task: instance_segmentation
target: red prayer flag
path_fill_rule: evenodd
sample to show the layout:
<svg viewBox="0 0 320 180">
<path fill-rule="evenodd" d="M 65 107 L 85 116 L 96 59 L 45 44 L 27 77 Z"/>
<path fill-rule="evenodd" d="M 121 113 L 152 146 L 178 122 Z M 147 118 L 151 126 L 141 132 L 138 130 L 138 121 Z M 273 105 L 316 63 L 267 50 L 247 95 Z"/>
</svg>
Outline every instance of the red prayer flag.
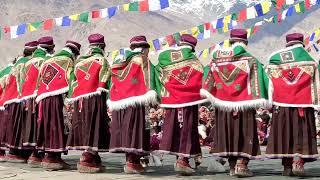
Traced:
<svg viewBox="0 0 320 180">
<path fill-rule="evenodd" d="M 140 3 L 139 6 L 139 11 L 144 12 L 150 11 L 149 10 L 149 0 L 145 0 L 138 2 Z"/>
<path fill-rule="evenodd" d="M 239 14 L 238 21 L 241 22 L 245 21 L 247 18 L 247 9 L 244 9 L 240 11 Z"/>
<path fill-rule="evenodd" d="M 3 28 L 4 32 L 5 33 L 9 33 L 10 31 L 10 26 L 7 26 Z"/>
<path fill-rule="evenodd" d="M 210 30 L 211 28 L 211 23 L 205 23 L 205 28 L 206 30 Z"/>
<path fill-rule="evenodd" d="M 308 36 L 305 40 L 305 45 L 309 45 L 310 41 L 310 36 Z"/>
<path fill-rule="evenodd" d="M 309 11 L 310 7 L 310 0 L 305 0 L 305 5 L 306 9 L 308 9 Z"/>
<path fill-rule="evenodd" d="M 53 25 L 53 19 L 47 19 L 49 20 L 45 20 L 43 24 L 43 28 L 44 30 L 48 30 L 52 29 Z"/>
<path fill-rule="evenodd" d="M 100 11 L 98 10 L 94 11 L 92 11 L 92 17 L 93 19 L 101 17 L 100 16 Z"/>
<path fill-rule="evenodd" d="M 277 5 L 276 6 L 277 10 L 280 10 L 282 7 L 286 2 L 286 0 L 277 0 Z"/>
<path fill-rule="evenodd" d="M 170 47 L 171 46 L 172 46 L 176 44 L 176 42 L 173 36 L 174 35 L 170 35 L 166 36 L 166 39 Z"/>
</svg>

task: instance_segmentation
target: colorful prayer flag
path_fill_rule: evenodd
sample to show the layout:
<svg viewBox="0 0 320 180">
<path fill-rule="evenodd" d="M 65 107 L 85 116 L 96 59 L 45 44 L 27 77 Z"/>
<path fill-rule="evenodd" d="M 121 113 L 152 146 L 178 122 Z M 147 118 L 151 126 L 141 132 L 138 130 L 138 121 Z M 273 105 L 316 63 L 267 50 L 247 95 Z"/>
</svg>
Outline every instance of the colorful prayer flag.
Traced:
<svg viewBox="0 0 320 180">
<path fill-rule="evenodd" d="M 149 10 L 150 11 L 156 11 L 161 9 L 161 7 L 159 1 L 160 0 L 148 0 Z"/>
<path fill-rule="evenodd" d="M 160 44 L 159 39 L 155 39 L 154 41 L 153 39 L 153 43 L 154 47 L 157 51 L 160 50 Z"/>
<path fill-rule="evenodd" d="M 261 4 L 258 4 L 254 6 L 257 13 L 258 17 L 260 17 L 264 15 L 263 11 L 262 6 Z"/>
<path fill-rule="evenodd" d="M 71 21 L 69 17 L 68 16 L 64 16 L 62 19 L 62 23 L 61 26 L 70 26 L 71 25 Z"/>
<path fill-rule="evenodd" d="M 70 15 L 69 18 L 74 21 L 80 20 L 79 19 L 80 14 L 73 14 L 75 15 Z"/>
<path fill-rule="evenodd" d="M 115 15 L 118 8 L 119 7 L 113 6 L 115 7 L 109 7 L 108 10 L 108 17 L 110 18 L 114 16 Z"/>
<path fill-rule="evenodd" d="M 245 9 L 241 10 L 239 13 L 238 20 L 239 22 L 243 22 L 243 21 L 247 20 L 247 10 Z"/>
<path fill-rule="evenodd" d="M 214 28 L 218 29 L 223 28 L 224 24 L 223 23 L 223 18 L 219 18 L 217 21 L 216 27 Z"/>
<path fill-rule="evenodd" d="M 45 20 L 43 24 L 43 28 L 44 30 L 48 30 L 52 29 L 53 25 L 53 19 L 48 19 L 46 20 Z"/>
<path fill-rule="evenodd" d="M 92 19 L 100 18 L 100 10 L 95 10 L 91 12 Z"/>
<path fill-rule="evenodd" d="M 263 14 L 264 14 L 268 13 L 270 10 L 271 5 L 270 1 L 264 1 L 261 3 Z"/>
<path fill-rule="evenodd" d="M 311 37 L 310 35 L 310 41 L 313 41 L 315 37 L 315 33 L 312 33 Z"/>
<path fill-rule="evenodd" d="M 127 4 L 123 4 L 123 10 L 125 11 L 129 11 L 130 3 L 125 3 Z"/>
<path fill-rule="evenodd" d="M 17 32 L 17 30 L 18 26 L 12 26 L 11 25 L 10 30 L 11 39 L 13 39 L 18 37 Z"/>
<path fill-rule="evenodd" d="M 298 4 L 294 5 L 295 9 L 296 12 L 299 13 L 301 12 L 300 5 L 301 4 Z"/>
<path fill-rule="evenodd" d="M 254 7 L 253 6 L 248 8 L 247 9 L 247 19 L 252 19 L 256 18 L 256 11 Z"/>
<path fill-rule="evenodd" d="M 149 1 L 147 0 L 143 0 L 138 3 L 140 3 L 139 6 L 139 11 L 144 12 L 150 11 L 149 10 Z"/>
<path fill-rule="evenodd" d="M 27 28 L 27 24 L 25 23 L 23 24 L 18 25 L 16 35 L 20 35 L 25 34 Z"/>
<path fill-rule="evenodd" d="M 31 32 L 36 31 L 42 24 L 42 22 L 32 22 L 34 23 L 29 23 L 28 26 L 28 30 Z"/>
<path fill-rule="evenodd" d="M 164 9 L 169 7 L 169 0 L 160 0 L 160 5 L 161 9 Z"/>
<path fill-rule="evenodd" d="M 170 35 L 166 36 L 166 39 L 170 47 L 176 44 L 175 40 L 173 36 L 174 35 Z"/>
<path fill-rule="evenodd" d="M 198 27 L 193 27 L 191 30 L 193 38 L 194 36 L 196 39 L 199 33 L 199 31 Z"/>
<path fill-rule="evenodd" d="M 138 3 L 140 2 L 133 2 L 129 3 L 129 11 L 138 11 L 139 9 L 139 4 Z"/>
<path fill-rule="evenodd" d="M 85 13 L 81 13 L 79 17 L 79 21 L 84 22 L 89 22 L 89 12 L 83 12 Z"/>
</svg>

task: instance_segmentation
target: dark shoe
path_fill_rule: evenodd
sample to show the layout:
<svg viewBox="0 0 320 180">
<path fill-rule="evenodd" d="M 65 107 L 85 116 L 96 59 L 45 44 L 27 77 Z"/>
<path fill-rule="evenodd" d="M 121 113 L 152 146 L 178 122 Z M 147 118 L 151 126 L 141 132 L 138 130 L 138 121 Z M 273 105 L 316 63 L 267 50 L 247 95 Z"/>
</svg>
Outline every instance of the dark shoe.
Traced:
<svg viewBox="0 0 320 180">
<path fill-rule="evenodd" d="M 81 159 L 80 157 L 80 161 L 77 165 L 77 168 L 80 173 L 97 173 L 102 171 L 103 169 L 102 165 L 101 164 L 101 159 L 99 155 L 94 155 L 88 152 L 84 152 L 86 153 L 83 153 Z"/>
<path fill-rule="evenodd" d="M 140 174 L 145 172 L 145 170 L 141 164 L 139 163 L 140 164 L 129 163 L 131 162 L 126 162 L 126 165 L 124 167 L 124 172 L 127 174 Z"/>
<path fill-rule="evenodd" d="M 58 157 L 56 158 L 45 156 L 45 158 L 43 159 L 41 164 L 42 168 L 43 168 L 50 171 L 55 171 L 59 170 L 66 169 L 70 168 L 70 165 L 69 165 L 60 158 Z"/>
<path fill-rule="evenodd" d="M 179 173 L 181 175 L 185 176 L 189 176 L 195 173 L 195 171 L 190 165 L 188 162 L 181 160 L 177 160 L 175 168 L 175 171 Z"/>
<path fill-rule="evenodd" d="M 248 169 L 247 165 L 241 164 L 236 163 L 238 164 L 235 166 L 235 176 L 242 178 L 247 177 L 252 177 L 253 175 L 253 173 Z"/>
<path fill-rule="evenodd" d="M 33 153 L 29 158 L 27 162 L 29 166 L 29 167 L 36 168 L 40 168 L 42 167 L 41 162 L 42 164 L 42 158 L 39 157 L 34 155 Z"/>
<path fill-rule="evenodd" d="M 18 155 L 8 154 L 6 157 L 6 161 L 12 163 L 26 163 L 27 161 L 28 160 Z"/>
<path fill-rule="evenodd" d="M 284 169 L 282 175 L 283 176 L 293 176 L 293 174 L 292 167 L 284 167 Z"/>
</svg>

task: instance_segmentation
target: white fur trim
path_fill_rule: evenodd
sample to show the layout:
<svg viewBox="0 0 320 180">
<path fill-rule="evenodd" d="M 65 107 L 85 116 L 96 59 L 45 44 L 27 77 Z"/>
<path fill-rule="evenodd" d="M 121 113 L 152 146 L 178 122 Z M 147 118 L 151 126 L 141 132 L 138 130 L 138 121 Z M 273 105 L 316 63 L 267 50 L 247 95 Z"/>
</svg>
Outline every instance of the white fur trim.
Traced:
<svg viewBox="0 0 320 180">
<path fill-rule="evenodd" d="M 212 54 L 219 50 L 230 51 L 232 51 L 236 46 L 240 46 L 246 49 L 247 49 L 247 47 L 244 43 L 240 42 L 237 42 L 233 44 L 232 43 L 231 47 L 221 47 L 220 45 L 216 45 L 213 51 L 212 50 Z"/>
<path fill-rule="evenodd" d="M 320 105 L 306 104 L 290 104 L 277 102 L 273 101 L 273 103 L 272 101 L 273 105 L 283 107 L 300 107 L 305 108 L 309 107 L 314 108 L 319 108 L 320 106 Z"/>
<path fill-rule="evenodd" d="M 159 54 L 165 51 L 170 50 L 180 50 L 185 48 L 192 49 L 192 47 L 191 46 L 183 45 L 184 46 L 171 47 L 158 51 L 158 55 Z"/>
<path fill-rule="evenodd" d="M 97 87 L 97 91 L 103 92 L 107 92 L 108 94 L 109 90 L 104 88 L 99 87 L 98 89 Z"/>
<path fill-rule="evenodd" d="M 76 97 L 74 98 L 68 98 L 65 100 L 67 104 L 70 104 L 79 100 L 82 98 L 89 98 L 93 96 L 100 95 L 101 95 L 101 91 L 97 91 L 95 92 L 87 93 Z"/>
<path fill-rule="evenodd" d="M 35 91 L 34 93 L 28 96 L 25 96 L 21 98 L 19 98 L 19 102 L 25 101 L 36 97 L 37 95 L 37 94 Z"/>
<path fill-rule="evenodd" d="M 110 101 L 112 100 L 108 99 L 107 103 L 110 109 L 110 111 L 118 110 L 127 108 L 128 107 L 133 106 L 150 103 L 152 104 L 156 104 L 157 102 L 157 95 L 156 91 L 152 90 L 151 90 L 146 93 L 146 94 L 138 96 L 131 97 L 117 101 Z"/>
<path fill-rule="evenodd" d="M 247 109 L 263 107 L 269 107 L 270 105 L 268 101 L 269 100 L 263 99 L 249 100 L 233 102 L 231 101 L 227 101 L 221 100 L 217 98 L 210 94 L 207 90 L 203 89 L 201 89 L 200 92 L 201 96 L 208 98 L 209 101 L 215 106 L 227 111 L 239 110 L 243 110 Z"/>
<path fill-rule="evenodd" d="M 8 105 L 14 103 L 19 103 L 20 102 L 18 98 L 14 98 L 14 99 L 9 100 L 5 102 L 4 101 L 4 105 Z"/>
<path fill-rule="evenodd" d="M 208 99 L 204 99 L 200 100 L 187 103 L 179 104 L 160 104 L 160 107 L 163 108 L 181 108 L 185 107 L 192 106 L 208 102 Z"/>
<path fill-rule="evenodd" d="M 38 97 L 36 99 L 36 103 L 38 103 L 42 100 L 48 97 L 53 96 L 54 96 L 66 93 L 67 91 L 68 93 L 69 88 L 67 87 L 63 88 L 61 88 L 61 89 L 49 92 L 44 93 L 40 95 L 38 95 Z"/>
<path fill-rule="evenodd" d="M 0 111 L 4 111 L 5 109 L 5 107 L 4 106 L 0 106 Z"/>
</svg>

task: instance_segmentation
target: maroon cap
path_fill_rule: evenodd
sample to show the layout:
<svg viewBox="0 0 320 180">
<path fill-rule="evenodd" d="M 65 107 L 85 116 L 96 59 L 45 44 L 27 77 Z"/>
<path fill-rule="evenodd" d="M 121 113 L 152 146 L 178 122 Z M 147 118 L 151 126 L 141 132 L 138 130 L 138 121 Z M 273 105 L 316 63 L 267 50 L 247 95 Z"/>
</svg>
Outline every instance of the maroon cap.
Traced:
<svg viewBox="0 0 320 180">
<path fill-rule="evenodd" d="M 93 34 L 88 37 L 88 40 L 90 44 L 105 44 L 104 38 L 105 37 L 101 34 L 96 33 L 98 34 Z"/>
<path fill-rule="evenodd" d="M 194 49 L 197 44 L 197 39 L 191 35 L 189 34 L 185 34 L 181 35 L 180 45 L 186 44 L 192 46 Z"/>
<path fill-rule="evenodd" d="M 66 43 L 66 46 L 70 46 L 74 48 L 79 52 L 80 52 L 81 46 L 81 44 L 77 43 L 78 42 L 68 40 Z"/>
<path fill-rule="evenodd" d="M 230 41 L 240 40 L 243 41 L 247 41 L 245 42 L 249 41 L 247 39 L 247 31 L 244 29 L 233 29 L 232 31 L 231 29 L 230 37 Z"/>
<path fill-rule="evenodd" d="M 32 42 L 27 42 L 25 45 L 26 50 L 27 48 L 30 49 L 36 48 L 39 44 L 38 41 L 30 41 Z"/>
<path fill-rule="evenodd" d="M 300 33 L 291 33 L 293 34 L 288 34 L 286 37 L 286 42 L 287 42 L 286 46 L 290 46 L 296 44 L 301 44 L 305 45 L 303 44 L 304 42 L 304 35 Z"/>
<path fill-rule="evenodd" d="M 138 36 L 135 36 L 131 38 L 130 43 L 130 47 L 134 45 L 141 46 L 145 46 L 150 47 L 149 43 L 147 41 L 146 37 L 142 35 Z"/>
<path fill-rule="evenodd" d="M 47 36 L 45 37 L 41 37 L 38 41 L 39 45 L 42 46 L 54 46 L 53 38 L 51 36 Z"/>
</svg>

